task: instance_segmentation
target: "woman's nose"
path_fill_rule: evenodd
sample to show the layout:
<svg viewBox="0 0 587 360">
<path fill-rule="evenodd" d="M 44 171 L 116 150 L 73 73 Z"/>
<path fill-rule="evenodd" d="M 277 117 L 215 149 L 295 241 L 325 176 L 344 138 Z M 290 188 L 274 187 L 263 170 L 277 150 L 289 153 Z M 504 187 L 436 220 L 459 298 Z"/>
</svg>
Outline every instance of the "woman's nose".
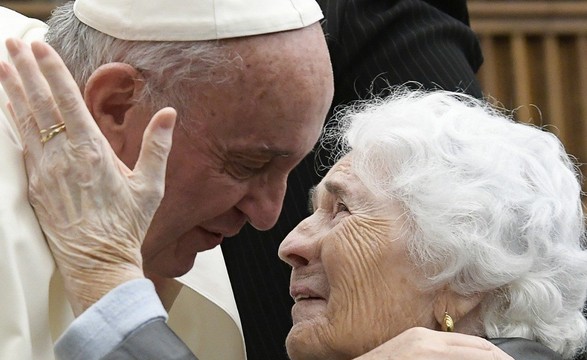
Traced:
<svg viewBox="0 0 587 360">
<path fill-rule="evenodd" d="M 314 216 L 310 216 L 303 221 L 290 232 L 282 242 L 279 247 L 278 254 L 281 260 L 287 263 L 294 268 L 307 265 L 318 253 L 318 236 L 312 225 Z"/>
</svg>

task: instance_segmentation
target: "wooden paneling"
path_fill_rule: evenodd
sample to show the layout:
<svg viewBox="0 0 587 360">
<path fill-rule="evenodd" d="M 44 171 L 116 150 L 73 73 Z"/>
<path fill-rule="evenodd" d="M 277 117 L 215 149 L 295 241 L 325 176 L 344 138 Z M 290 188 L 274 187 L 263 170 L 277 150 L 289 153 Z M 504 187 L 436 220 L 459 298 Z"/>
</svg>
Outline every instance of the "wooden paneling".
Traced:
<svg viewBox="0 0 587 360">
<path fill-rule="evenodd" d="M 17 1 L 13 0 L 11 1 L 0 1 L 0 6 L 6 7 L 16 11 L 20 13 L 25 14 L 30 17 L 34 17 L 42 20 L 46 20 L 50 15 L 53 8 L 64 1 L 52 1 L 28 0 Z"/>
<path fill-rule="evenodd" d="M 569 152 L 576 156 L 580 162 L 587 162 L 587 1 L 564 1 L 550 0 L 546 1 L 518 0 L 468 0 L 472 28 L 479 36 L 485 60 L 478 76 L 485 94 L 509 109 L 517 109 L 516 116 L 518 120 L 542 125 L 560 137 Z"/>
</svg>

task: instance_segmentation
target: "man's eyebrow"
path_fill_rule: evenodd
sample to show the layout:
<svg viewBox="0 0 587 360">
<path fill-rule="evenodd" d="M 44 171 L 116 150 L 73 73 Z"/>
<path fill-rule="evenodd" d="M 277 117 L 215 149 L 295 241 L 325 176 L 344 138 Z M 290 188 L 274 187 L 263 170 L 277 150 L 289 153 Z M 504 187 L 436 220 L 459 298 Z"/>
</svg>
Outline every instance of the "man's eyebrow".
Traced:
<svg viewBox="0 0 587 360">
<path fill-rule="evenodd" d="M 292 152 L 282 149 L 263 146 L 261 147 L 256 147 L 238 148 L 230 150 L 233 153 L 237 153 L 246 154 L 244 153 L 273 157 L 289 157 Z"/>
</svg>

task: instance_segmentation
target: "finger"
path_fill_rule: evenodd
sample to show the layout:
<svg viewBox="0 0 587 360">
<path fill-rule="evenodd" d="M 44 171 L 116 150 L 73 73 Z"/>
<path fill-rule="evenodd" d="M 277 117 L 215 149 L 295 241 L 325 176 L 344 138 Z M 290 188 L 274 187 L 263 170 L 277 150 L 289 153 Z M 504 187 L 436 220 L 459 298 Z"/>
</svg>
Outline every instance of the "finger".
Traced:
<svg viewBox="0 0 587 360">
<path fill-rule="evenodd" d="M 164 187 L 167 160 L 172 144 L 172 138 L 176 117 L 176 111 L 172 108 L 164 108 L 155 114 L 148 125 L 143 136 L 142 145 L 138 160 L 135 167 L 134 172 L 138 180 L 142 181 L 149 184 L 159 184 L 162 192 Z"/>
<path fill-rule="evenodd" d="M 10 101 L 8 108 L 12 117 L 18 128 L 24 145 L 28 152 L 27 158 L 33 162 L 30 165 L 36 166 L 42 154 L 42 147 L 40 141 L 40 136 L 38 127 L 28 108 L 28 102 L 18 75 L 15 69 L 9 64 L 0 61 L 0 81 Z"/>
<path fill-rule="evenodd" d="M 39 129 L 46 129 L 53 125 L 58 124 L 62 122 L 61 116 L 54 101 L 48 84 L 38 66 L 30 47 L 20 40 L 16 39 L 8 39 L 5 43 L 13 63 L 19 74 L 28 101 L 29 111 L 35 119 Z M 15 106 L 15 111 L 19 118 L 25 118 L 24 109 Z"/>
<path fill-rule="evenodd" d="M 35 122 L 31 119 L 25 122 L 17 120 L 14 110 L 11 103 L 7 103 L 7 107 L 12 117 L 17 124 L 22 139 L 23 153 L 27 170 L 30 174 L 37 168 L 42 156 L 43 148 L 40 141 L 39 132 Z"/>
<path fill-rule="evenodd" d="M 66 125 L 69 139 L 73 142 L 79 139 L 84 139 L 89 135 L 100 131 L 88 110 L 85 103 L 78 86 L 71 74 L 56 51 L 47 44 L 40 42 L 32 42 L 31 48 L 40 69 L 48 83 L 54 100 L 60 113 L 62 118 Z"/>
</svg>

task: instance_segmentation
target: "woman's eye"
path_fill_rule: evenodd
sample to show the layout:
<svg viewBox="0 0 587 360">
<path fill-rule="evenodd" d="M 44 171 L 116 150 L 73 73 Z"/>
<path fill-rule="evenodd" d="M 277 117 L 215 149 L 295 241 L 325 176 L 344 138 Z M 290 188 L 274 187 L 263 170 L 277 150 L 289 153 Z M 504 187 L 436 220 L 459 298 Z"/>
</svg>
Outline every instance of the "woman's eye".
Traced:
<svg viewBox="0 0 587 360">
<path fill-rule="evenodd" d="M 346 205 L 342 202 L 340 202 L 340 201 L 336 203 L 335 208 L 335 214 L 337 214 L 343 212 L 349 212 L 349 210 Z"/>
</svg>

